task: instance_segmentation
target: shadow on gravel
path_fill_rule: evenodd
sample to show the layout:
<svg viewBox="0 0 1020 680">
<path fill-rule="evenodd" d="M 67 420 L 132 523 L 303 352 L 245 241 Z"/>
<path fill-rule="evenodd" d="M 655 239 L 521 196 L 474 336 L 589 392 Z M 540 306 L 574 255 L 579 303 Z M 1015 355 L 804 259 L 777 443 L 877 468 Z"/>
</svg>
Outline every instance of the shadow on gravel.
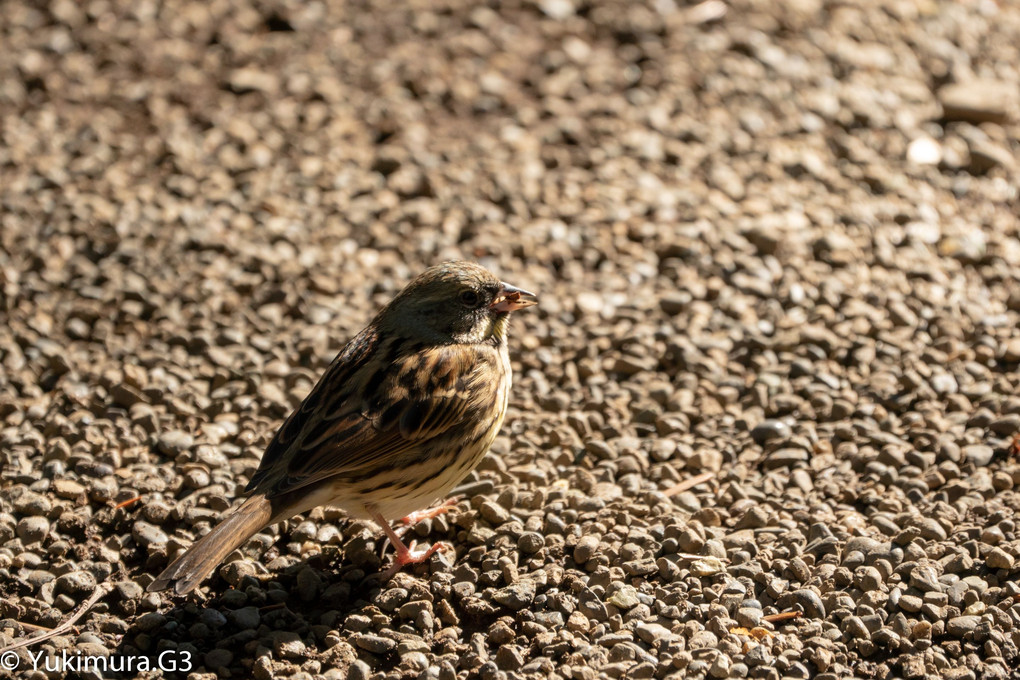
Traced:
<svg viewBox="0 0 1020 680">
<path fill-rule="evenodd" d="M 420 641 L 423 630 L 430 634 L 445 624 L 454 623 L 468 634 L 487 628 L 503 611 L 493 606 L 473 612 L 458 606 L 457 612 L 444 600 L 450 596 L 455 568 L 450 562 L 400 571 L 386 582 L 381 579 L 392 558 L 392 548 L 373 535 L 355 535 L 342 545 L 328 546 L 324 551 L 282 566 L 267 561 L 272 573 L 255 575 L 248 561 L 240 560 L 223 565 L 198 591 L 209 596 L 170 597 L 168 593 L 148 594 L 144 599 L 162 597 L 162 604 L 149 600 L 158 610 L 135 613 L 112 655 L 124 670 L 103 672 L 102 678 L 185 677 L 194 672 L 212 673 L 219 677 L 266 678 L 277 676 L 280 663 L 316 674 L 334 669 L 345 677 L 348 668 L 359 659 L 373 669 L 394 668 L 413 643 L 399 638 L 402 634 Z M 396 635 L 384 637 L 374 633 L 382 621 L 397 620 Z M 421 541 L 450 540 L 455 532 L 434 529 Z M 164 564 L 140 566 L 139 571 L 156 574 Z M 421 652 L 443 650 L 442 640 L 435 640 Z M 456 552 L 465 554 L 470 548 L 460 544 Z M 356 528 L 346 527 L 343 533 L 358 533 Z"/>
<path fill-rule="evenodd" d="M 213 673 L 220 677 L 268 677 L 274 658 L 302 664 L 313 658 L 325 668 L 347 667 L 357 657 L 336 652 L 349 652 L 347 645 L 331 653 L 329 633 L 343 627 L 350 614 L 379 602 L 383 589 L 377 577 L 365 576 L 365 570 L 344 562 L 344 550 L 332 549 L 300 561 L 269 577 L 242 576 L 237 588 L 230 586 L 218 572 L 201 590 L 211 596 L 203 600 L 200 596 L 174 597 L 171 608 L 137 614 L 113 655 L 142 660 L 153 671 L 161 671 L 164 677 L 184 677 L 198 670 Z M 121 678 L 136 677 L 137 673 L 123 673 L 104 676 Z M 315 640 L 316 646 L 305 645 L 308 639 Z"/>
</svg>

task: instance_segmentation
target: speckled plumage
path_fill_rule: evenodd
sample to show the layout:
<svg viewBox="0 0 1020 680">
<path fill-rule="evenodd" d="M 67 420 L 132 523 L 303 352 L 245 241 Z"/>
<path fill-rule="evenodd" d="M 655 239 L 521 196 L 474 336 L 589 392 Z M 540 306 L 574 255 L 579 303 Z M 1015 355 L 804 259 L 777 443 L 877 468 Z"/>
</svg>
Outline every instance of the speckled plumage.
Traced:
<svg viewBox="0 0 1020 680">
<path fill-rule="evenodd" d="M 385 521 L 403 517 L 447 495 L 481 460 L 501 428 L 512 382 L 507 347 L 508 317 L 513 310 L 535 304 L 535 296 L 504 283 L 475 263 L 451 262 L 428 269 L 405 288 L 338 355 L 310 393 L 275 434 L 247 488 L 249 499 L 165 570 L 148 589 L 161 590 L 172 584 L 179 595 L 190 592 L 233 550 L 265 526 L 322 505 L 338 506 L 353 516 L 378 520 L 392 541 L 396 537 Z M 397 538 L 398 564 L 418 561 L 422 554 L 413 555 Z"/>
</svg>

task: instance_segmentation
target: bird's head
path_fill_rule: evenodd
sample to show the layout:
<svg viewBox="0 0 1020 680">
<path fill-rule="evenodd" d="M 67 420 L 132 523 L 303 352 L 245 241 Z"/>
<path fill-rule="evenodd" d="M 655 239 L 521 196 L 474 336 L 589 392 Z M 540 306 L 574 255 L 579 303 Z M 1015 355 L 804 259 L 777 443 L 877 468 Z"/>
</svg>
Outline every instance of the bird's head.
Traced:
<svg viewBox="0 0 1020 680">
<path fill-rule="evenodd" d="M 469 344 L 489 342 L 498 345 L 505 343 L 510 312 L 537 304 L 537 296 L 503 282 L 487 270 L 473 262 L 451 261 L 429 268 L 406 286 L 380 313 L 376 320 L 377 325 L 398 333 L 410 333 L 426 342 Z"/>
</svg>

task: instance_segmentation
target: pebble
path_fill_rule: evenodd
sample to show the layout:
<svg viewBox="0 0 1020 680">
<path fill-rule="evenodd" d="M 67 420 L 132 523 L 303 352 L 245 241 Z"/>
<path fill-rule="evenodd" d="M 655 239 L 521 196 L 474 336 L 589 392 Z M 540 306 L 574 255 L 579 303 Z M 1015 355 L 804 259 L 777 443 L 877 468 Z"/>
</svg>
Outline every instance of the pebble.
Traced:
<svg viewBox="0 0 1020 680">
<path fill-rule="evenodd" d="M 157 440 L 157 445 L 160 451 L 169 456 L 174 457 L 191 449 L 194 445 L 194 437 L 188 433 L 178 430 L 173 430 L 161 433 Z"/>
<path fill-rule="evenodd" d="M 212 669 L 229 668 L 234 659 L 234 654 L 228 649 L 217 648 L 207 652 L 204 656 L 204 662 L 206 667 Z"/>
<path fill-rule="evenodd" d="M 627 610 L 637 606 L 640 602 L 637 592 L 632 586 L 624 585 L 616 590 L 605 602 L 612 604 L 621 609 Z"/>
<path fill-rule="evenodd" d="M 258 607 L 252 606 L 245 606 L 230 612 L 228 618 L 232 619 L 235 626 L 241 630 L 254 630 L 260 625 L 261 617 Z"/>
<path fill-rule="evenodd" d="M 982 78 L 972 78 L 944 86 L 937 93 L 945 118 L 952 121 L 958 120 L 974 123 L 1003 123 L 1015 112 L 1017 97 L 1014 87 L 1005 82 Z"/>
<path fill-rule="evenodd" d="M 753 428 L 750 433 L 751 438 L 758 444 L 762 444 L 770 440 L 776 439 L 783 440 L 787 439 L 791 436 L 792 432 L 791 428 L 785 422 L 778 420 L 764 420 Z"/>
<path fill-rule="evenodd" d="M 272 635 L 273 639 L 273 648 L 274 652 L 278 657 L 286 659 L 297 659 L 303 657 L 306 652 L 306 646 L 297 634 L 289 631 L 274 631 Z"/>
<path fill-rule="evenodd" d="M 74 597 L 79 597 L 91 595 L 95 590 L 97 586 L 97 582 L 95 576 L 91 573 L 87 571 L 72 571 L 58 577 L 55 582 L 54 593 L 64 593 Z"/>
<path fill-rule="evenodd" d="M 72 480 L 58 479 L 53 482 L 53 490 L 58 497 L 72 500 L 76 500 L 84 496 L 86 489 L 82 484 Z"/>
<path fill-rule="evenodd" d="M 536 593 L 536 586 L 531 580 L 522 580 L 518 582 L 496 591 L 491 597 L 494 601 L 514 611 L 518 611 L 527 607 L 534 601 Z"/>
<path fill-rule="evenodd" d="M 910 585 L 923 592 L 938 591 L 942 590 L 942 586 L 938 579 L 939 575 L 933 566 L 921 565 L 912 569 L 909 574 L 909 581 Z"/>
<path fill-rule="evenodd" d="M 634 629 L 638 637 L 648 644 L 654 644 L 658 641 L 664 639 L 669 640 L 672 636 L 672 632 L 667 628 L 659 624 L 653 623 L 643 623 L 638 624 Z"/>
<path fill-rule="evenodd" d="M 807 617 L 812 618 L 825 618 L 825 608 L 819 595 L 813 589 L 800 589 L 792 592 L 780 599 L 782 601 L 788 601 L 795 606 L 799 606 Z"/>
<path fill-rule="evenodd" d="M 524 554 L 535 554 L 545 546 L 545 538 L 539 532 L 525 532 L 518 540 L 517 548 Z"/>
<path fill-rule="evenodd" d="M 509 512 L 502 506 L 497 503 L 489 501 L 484 501 L 480 507 L 480 513 L 484 519 L 493 525 L 501 525 L 510 519 Z"/>
<path fill-rule="evenodd" d="M 967 616 L 959 616 L 949 619 L 946 624 L 946 631 L 951 635 L 955 637 L 962 637 L 975 631 L 981 620 L 980 616 L 965 615 Z"/>
<path fill-rule="evenodd" d="M 943 155 L 941 145 L 935 140 L 929 137 L 920 137 L 911 141 L 907 148 L 907 159 L 911 162 L 918 165 L 937 165 L 941 162 Z"/>
<path fill-rule="evenodd" d="M 50 523 L 45 517 L 37 516 L 30 516 L 22 519 L 18 522 L 16 532 L 18 537 L 26 544 L 30 544 L 43 541 L 49 533 L 50 529 Z"/>
<path fill-rule="evenodd" d="M 764 467 L 767 469 L 788 468 L 808 461 L 809 455 L 807 451 L 799 449 L 789 448 L 783 448 L 775 451 L 767 456 L 763 463 Z"/>
<path fill-rule="evenodd" d="M 392 639 L 371 634 L 359 634 L 354 641 L 358 647 L 374 654 L 384 654 L 396 649 L 397 643 Z"/>
<path fill-rule="evenodd" d="M 992 460 L 995 451 L 989 446 L 981 444 L 974 444 L 962 447 L 962 453 L 965 460 L 978 467 L 983 467 L 988 465 Z"/>
<path fill-rule="evenodd" d="M 998 547 L 994 547 L 985 557 L 985 563 L 991 569 L 1012 569 L 1016 559 L 1010 554 Z"/>
<path fill-rule="evenodd" d="M 136 521 L 133 526 L 132 536 L 141 545 L 145 547 L 152 545 L 164 544 L 168 542 L 169 536 L 160 528 L 147 522 L 141 521 Z"/>
<path fill-rule="evenodd" d="M 580 538 L 574 548 L 573 555 L 574 560 L 577 564 L 582 565 L 588 562 L 595 555 L 599 545 L 599 539 L 594 536 L 588 535 Z"/>
</svg>

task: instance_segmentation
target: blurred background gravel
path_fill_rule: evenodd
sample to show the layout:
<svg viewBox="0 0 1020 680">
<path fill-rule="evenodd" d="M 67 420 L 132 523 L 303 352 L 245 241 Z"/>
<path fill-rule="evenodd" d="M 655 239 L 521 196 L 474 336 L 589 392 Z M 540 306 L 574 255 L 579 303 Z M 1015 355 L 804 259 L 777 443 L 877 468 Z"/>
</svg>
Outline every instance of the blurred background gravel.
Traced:
<svg viewBox="0 0 1020 680">
<path fill-rule="evenodd" d="M 1020 8 L 990 0 L 612 2 L 600 0 L 396 2 L 5 0 L 0 14 L 0 645 L 58 623 L 101 582 L 116 585 L 72 631 L 43 643 L 51 653 L 156 656 L 165 649 L 192 654 L 195 678 L 715 678 L 1009 678 L 1020 660 L 1017 432 L 1020 428 L 1020 260 L 1016 154 L 1020 141 Z M 452 257 L 478 260 L 508 280 L 541 293 L 542 306 L 516 318 L 511 345 L 517 380 L 506 427 L 455 511 L 413 531 L 456 548 L 380 587 L 365 579 L 387 561 L 378 530 L 322 509 L 263 533 L 208 583 L 205 599 L 187 601 L 142 591 L 168 560 L 217 519 L 246 484 L 268 439 L 338 350 L 398 288 L 427 265 Z"/>
</svg>

